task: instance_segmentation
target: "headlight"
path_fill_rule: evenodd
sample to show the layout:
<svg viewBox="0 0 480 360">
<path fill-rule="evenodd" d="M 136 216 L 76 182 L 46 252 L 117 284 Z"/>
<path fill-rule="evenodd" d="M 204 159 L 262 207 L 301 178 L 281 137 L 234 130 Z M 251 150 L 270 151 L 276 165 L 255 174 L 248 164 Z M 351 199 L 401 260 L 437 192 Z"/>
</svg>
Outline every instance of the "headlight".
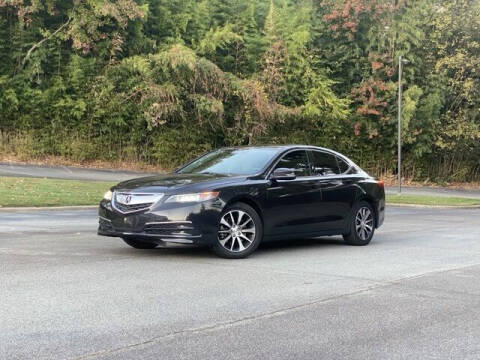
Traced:
<svg viewBox="0 0 480 360">
<path fill-rule="evenodd" d="M 112 197 L 112 191 L 109 190 L 109 191 L 104 194 L 103 199 L 110 201 L 111 201 Z"/>
<path fill-rule="evenodd" d="M 219 192 L 201 192 L 203 193 L 185 194 L 173 195 L 168 198 L 165 202 L 178 202 L 182 203 L 193 202 L 200 202 L 208 200 L 215 199 L 219 194 Z"/>
</svg>

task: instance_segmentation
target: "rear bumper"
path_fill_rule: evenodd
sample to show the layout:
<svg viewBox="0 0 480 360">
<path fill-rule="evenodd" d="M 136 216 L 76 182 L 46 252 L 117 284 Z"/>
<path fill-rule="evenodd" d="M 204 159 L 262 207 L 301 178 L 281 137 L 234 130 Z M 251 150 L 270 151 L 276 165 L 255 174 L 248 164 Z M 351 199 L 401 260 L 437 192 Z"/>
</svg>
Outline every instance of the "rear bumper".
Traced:
<svg viewBox="0 0 480 360">
<path fill-rule="evenodd" d="M 98 235 L 114 237 L 134 237 L 148 241 L 161 243 L 166 242 L 189 244 L 199 244 L 208 245 L 213 244 L 216 238 L 218 224 L 221 211 L 221 204 L 214 201 L 184 206 L 172 206 L 164 208 L 155 208 L 139 212 L 127 214 L 123 214 L 112 208 L 110 202 L 106 201 L 101 201 L 99 209 L 99 218 Z"/>
</svg>

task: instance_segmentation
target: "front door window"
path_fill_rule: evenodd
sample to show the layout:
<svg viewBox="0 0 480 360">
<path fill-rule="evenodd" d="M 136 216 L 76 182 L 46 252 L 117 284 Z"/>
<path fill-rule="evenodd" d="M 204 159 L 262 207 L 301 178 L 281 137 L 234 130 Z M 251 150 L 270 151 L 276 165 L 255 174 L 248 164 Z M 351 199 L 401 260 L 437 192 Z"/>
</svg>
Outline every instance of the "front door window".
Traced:
<svg viewBox="0 0 480 360">
<path fill-rule="evenodd" d="M 302 150 L 294 151 L 289 153 L 282 157 L 280 161 L 276 165 L 274 170 L 280 168 L 285 168 L 292 169 L 295 173 L 297 177 L 308 176 L 310 175 L 308 158 L 306 151 Z"/>
</svg>

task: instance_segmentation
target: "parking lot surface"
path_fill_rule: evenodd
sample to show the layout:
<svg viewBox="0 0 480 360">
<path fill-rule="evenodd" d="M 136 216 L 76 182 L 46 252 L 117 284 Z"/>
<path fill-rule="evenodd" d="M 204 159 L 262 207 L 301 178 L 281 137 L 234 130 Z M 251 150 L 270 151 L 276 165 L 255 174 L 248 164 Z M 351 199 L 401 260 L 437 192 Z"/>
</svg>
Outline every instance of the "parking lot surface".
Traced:
<svg viewBox="0 0 480 360">
<path fill-rule="evenodd" d="M 209 250 L 177 246 L 150 250 L 138 250 L 128 247 L 119 239 L 97 237 L 96 232 L 96 210 L 48 210 L 0 212 L 0 359 L 454 359 L 480 359 L 480 209 L 432 209 L 389 207 L 385 224 L 368 247 L 351 247 L 343 244 L 340 237 L 290 241 L 263 245 L 249 259 L 233 261 L 217 258 Z"/>
</svg>

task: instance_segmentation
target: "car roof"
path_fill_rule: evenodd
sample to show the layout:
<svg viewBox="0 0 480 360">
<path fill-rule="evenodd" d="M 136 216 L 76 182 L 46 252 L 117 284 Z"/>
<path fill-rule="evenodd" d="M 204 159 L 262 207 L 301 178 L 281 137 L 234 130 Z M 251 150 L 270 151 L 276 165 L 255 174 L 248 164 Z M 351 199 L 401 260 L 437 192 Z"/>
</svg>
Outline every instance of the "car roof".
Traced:
<svg viewBox="0 0 480 360">
<path fill-rule="evenodd" d="M 343 154 L 331 149 L 312 145 L 296 144 L 278 145 L 249 145 L 239 146 L 225 147 L 221 149 L 249 149 L 247 148 L 256 149 L 254 148 L 263 149 L 277 149 L 277 155 L 287 151 L 296 149 L 315 150 L 325 151 L 337 156 L 359 169 L 361 168 L 357 165 L 349 158 Z"/>
<path fill-rule="evenodd" d="M 322 150 L 326 151 L 345 157 L 345 156 L 331 149 L 321 147 L 312 145 L 290 144 L 286 145 L 251 145 L 239 146 L 225 147 L 222 149 L 253 149 L 257 148 L 262 149 L 277 149 L 279 153 L 280 152 L 293 149 L 309 149 Z"/>
<path fill-rule="evenodd" d="M 225 149 L 229 149 L 236 148 L 234 149 L 263 148 L 281 149 L 300 148 L 315 148 L 329 150 L 327 149 L 312 145 L 291 144 L 280 145 L 272 144 L 274 145 L 270 145 L 266 144 L 268 145 L 248 145 L 236 146 L 232 146 L 222 147 Z"/>
</svg>

